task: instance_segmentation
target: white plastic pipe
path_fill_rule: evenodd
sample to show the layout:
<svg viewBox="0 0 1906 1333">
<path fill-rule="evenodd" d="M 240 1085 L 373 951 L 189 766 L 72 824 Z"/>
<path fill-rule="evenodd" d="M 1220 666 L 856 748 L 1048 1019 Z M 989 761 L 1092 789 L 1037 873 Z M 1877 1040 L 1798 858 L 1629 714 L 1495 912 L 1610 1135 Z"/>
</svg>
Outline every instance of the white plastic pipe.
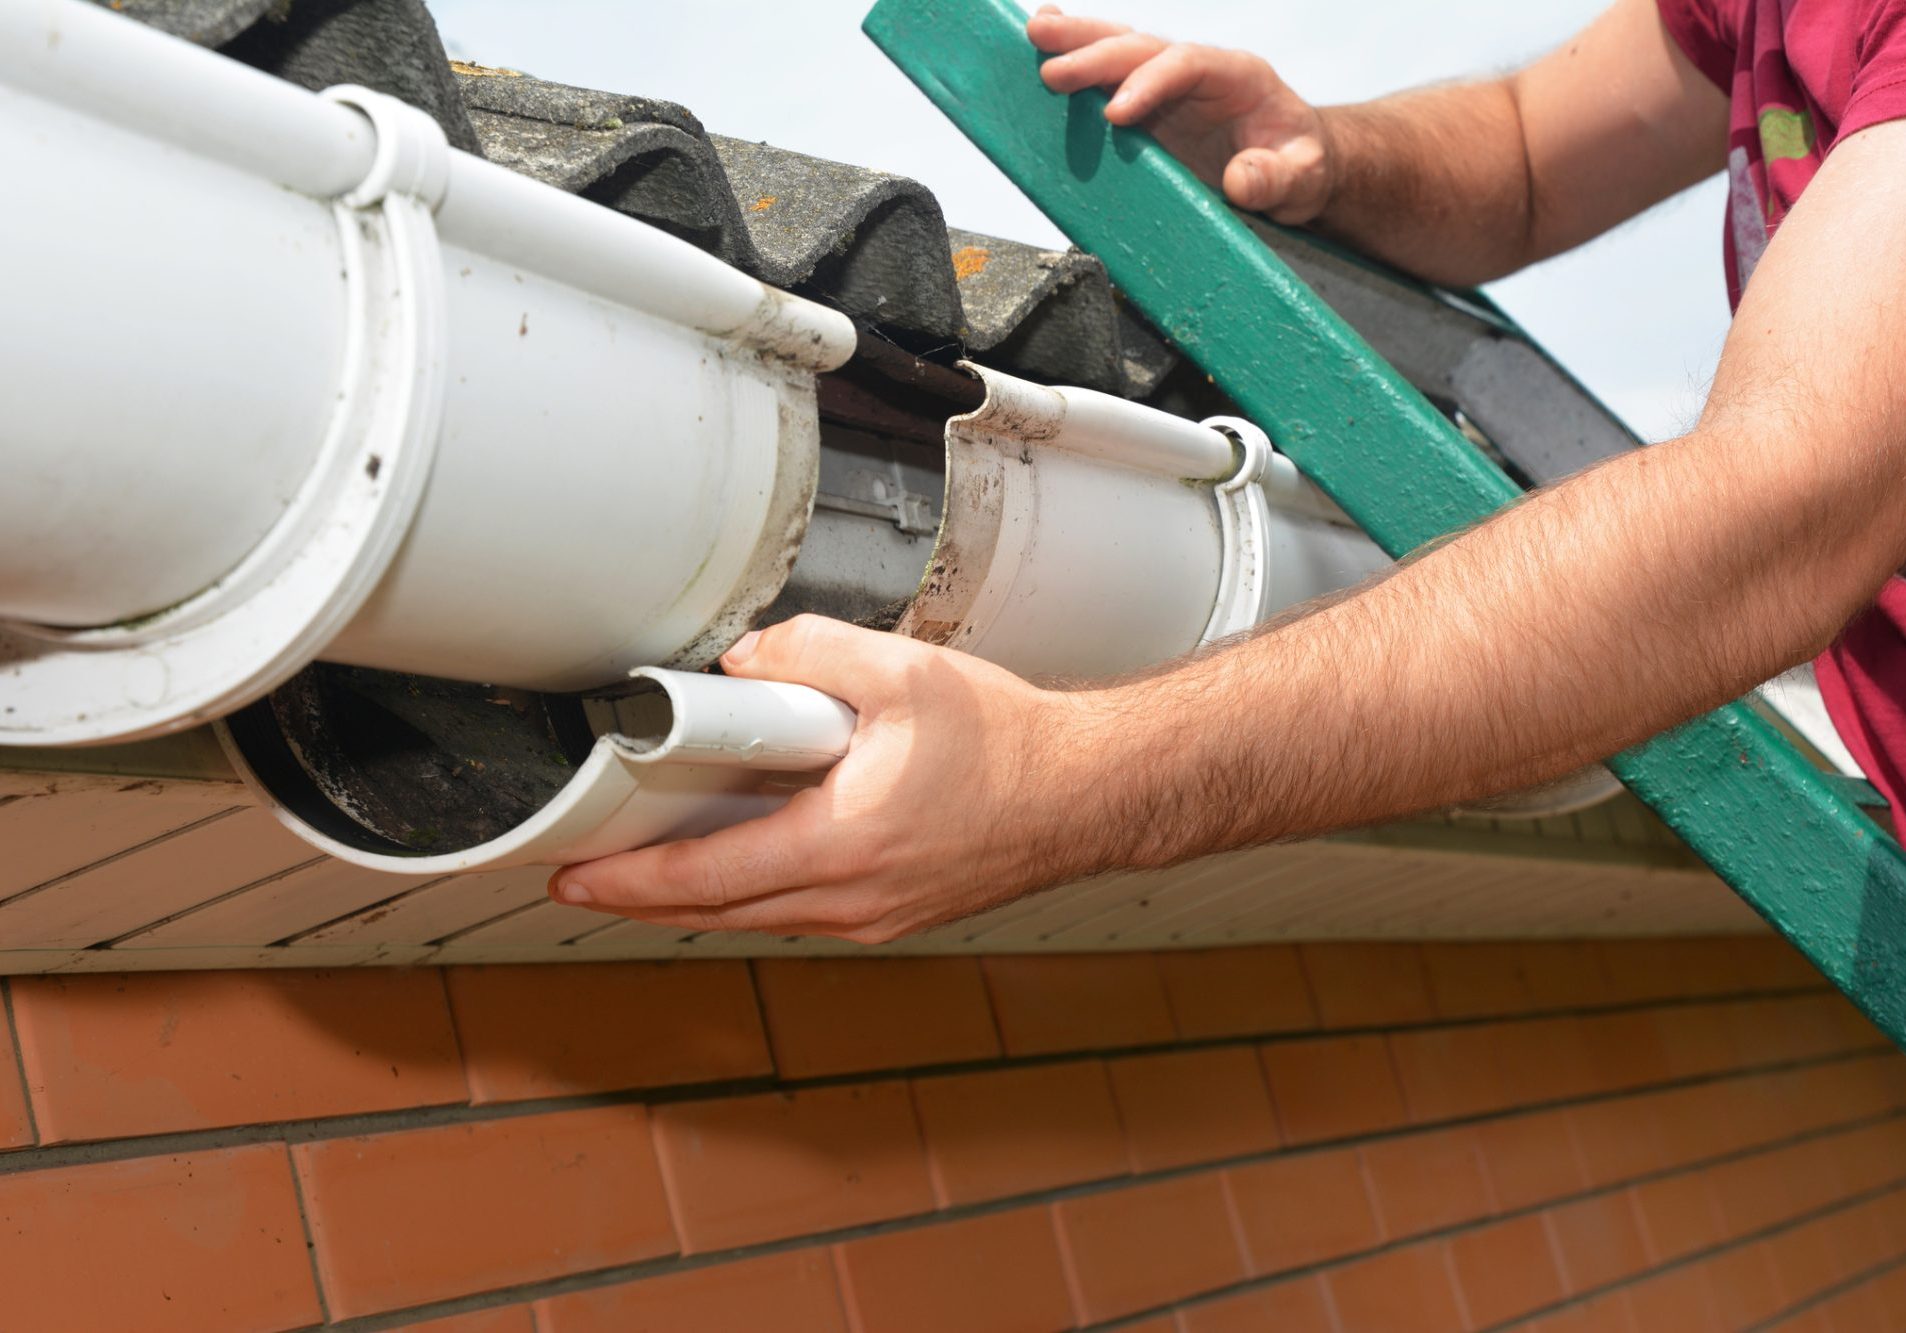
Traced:
<svg viewBox="0 0 1906 1333">
<path fill-rule="evenodd" d="M 375 141 L 361 117 L 343 107 L 320 103 L 307 92 L 269 74 L 164 35 L 102 7 L 71 0 L 10 0 L 0 7 L 0 84 L 10 92 L 83 109 L 102 122 L 128 127 L 157 144 L 317 198 L 340 196 L 363 180 L 372 163 Z M 135 200 L 141 210 L 151 196 L 123 194 L 115 214 L 124 220 Z"/>
<path fill-rule="evenodd" d="M 650 687 L 629 701 L 654 703 L 652 731 L 630 731 L 630 742 L 649 759 L 796 772 L 825 771 L 845 755 L 855 727 L 855 714 L 845 704 L 812 688 L 787 683 L 736 679 L 706 674 L 644 668 L 631 673 L 638 686 Z"/>
</svg>

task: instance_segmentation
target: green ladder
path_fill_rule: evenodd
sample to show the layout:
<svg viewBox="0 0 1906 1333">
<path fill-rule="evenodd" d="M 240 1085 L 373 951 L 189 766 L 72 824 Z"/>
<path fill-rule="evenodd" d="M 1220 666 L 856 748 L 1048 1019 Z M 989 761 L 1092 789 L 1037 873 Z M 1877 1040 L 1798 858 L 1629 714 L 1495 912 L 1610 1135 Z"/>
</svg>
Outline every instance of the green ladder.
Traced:
<svg viewBox="0 0 1906 1333">
<path fill-rule="evenodd" d="M 1055 95 L 1038 78 L 1039 56 L 1024 35 L 1025 14 L 1006 0 L 879 0 L 863 24 L 868 35 L 1076 244 L 1098 256 L 1124 294 L 1393 557 L 1481 520 L 1522 493 L 1520 487 L 1348 326 L 1246 223 L 1145 133 L 1106 123 L 1102 92 Z M 1859 811 L 1847 788 L 1816 769 L 1746 705 L 1735 702 L 1609 760 L 1620 779 L 1895 1042 L 1906 1048 L 1906 854 Z"/>
</svg>

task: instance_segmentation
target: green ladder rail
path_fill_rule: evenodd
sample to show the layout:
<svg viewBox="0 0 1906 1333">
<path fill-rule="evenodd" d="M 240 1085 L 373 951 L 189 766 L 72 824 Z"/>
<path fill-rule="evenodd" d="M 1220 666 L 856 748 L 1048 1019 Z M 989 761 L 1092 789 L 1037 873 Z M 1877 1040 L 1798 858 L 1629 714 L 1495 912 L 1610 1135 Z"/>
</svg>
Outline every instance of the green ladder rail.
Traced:
<svg viewBox="0 0 1906 1333">
<path fill-rule="evenodd" d="M 869 36 L 1075 243 L 1098 256 L 1124 294 L 1386 550 L 1396 556 L 1483 519 L 1521 494 L 1519 486 L 1471 443 L 1299 279 L 1219 198 L 1142 131 L 1113 127 L 1103 119 L 1104 93 L 1054 94 L 1038 78 L 1039 55 L 1024 35 L 1025 14 L 1006 0 L 879 0 L 862 25 Z M 1736 702 L 1610 759 L 1614 772 L 1763 917 L 1789 939 L 1896 1044 L 1906 1048 L 1906 853 L 1862 814 L 1853 800 L 1744 705 Z"/>
</svg>

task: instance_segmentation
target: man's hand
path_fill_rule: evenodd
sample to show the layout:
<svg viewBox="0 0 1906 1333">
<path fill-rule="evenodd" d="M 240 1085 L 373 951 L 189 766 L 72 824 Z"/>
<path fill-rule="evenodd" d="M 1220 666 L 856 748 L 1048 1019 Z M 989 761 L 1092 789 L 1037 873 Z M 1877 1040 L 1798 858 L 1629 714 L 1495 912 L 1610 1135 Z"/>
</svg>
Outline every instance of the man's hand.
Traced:
<svg viewBox="0 0 1906 1333">
<path fill-rule="evenodd" d="M 805 789 L 776 814 L 696 839 L 640 849 L 565 868 L 550 880 L 553 898 L 685 930 L 735 929 L 880 942 L 1001 903 L 1028 890 L 1087 873 L 1121 855 L 1122 842 L 1089 810 L 1097 755 L 1078 741 L 1088 714 L 1078 697 L 1040 689 L 978 658 L 810 615 L 744 637 L 722 660 L 728 675 L 806 683 L 854 707 L 860 720 L 848 754 L 817 788 Z"/>
<path fill-rule="evenodd" d="M 1617 0 L 1603 15 L 1564 47 L 1512 75 L 1409 91 L 1359 104 L 1313 107 L 1285 85 L 1266 61 L 1247 53 L 1165 41 L 1104 20 L 1066 15 L 1048 4 L 1028 20 L 1028 35 L 1037 49 L 1054 54 L 1041 68 L 1047 86 L 1064 93 L 1095 86 L 1117 88 L 1104 113 L 1116 125 L 1140 125 L 1234 204 L 1286 224 L 1305 224 L 1432 282 L 1463 287 L 1489 280 L 1582 243 L 1724 165 L 1728 100 L 1685 57 L 1662 23 L 1655 0 Z"/>
<path fill-rule="evenodd" d="M 1051 4 L 1042 6 L 1028 22 L 1028 35 L 1039 49 L 1054 55 L 1041 68 L 1048 87 L 1068 93 L 1095 86 L 1116 89 L 1104 112 L 1113 124 L 1145 126 L 1171 152 L 1240 208 L 1262 212 L 1287 225 L 1309 222 L 1323 210 L 1331 193 L 1330 156 L 1322 116 L 1284 83 L 1266 61 L 1250 53 L 1167 41 L 1105 20 L 1067 15 Z"/>
</svg>

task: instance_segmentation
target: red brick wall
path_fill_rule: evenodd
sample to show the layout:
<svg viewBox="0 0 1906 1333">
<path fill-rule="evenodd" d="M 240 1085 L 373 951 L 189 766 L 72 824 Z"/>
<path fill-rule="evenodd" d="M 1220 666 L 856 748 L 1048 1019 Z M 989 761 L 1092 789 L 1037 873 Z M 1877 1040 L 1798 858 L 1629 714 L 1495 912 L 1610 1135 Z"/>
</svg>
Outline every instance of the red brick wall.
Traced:
<svg viewBox="0 0 1906 1333">
<path fill-rule="evenodd" d="M 1313 945 L 1188 953 L 895 961 L 785 961 L 12 979 L 0 1052 L 0 1325 L 10 1330 L 260 1330 L 332 1325 L 471 1333 L 820 1333 L 1028 1333 L 1083 1328 L 1149 1333 L 1637 1330 L 1906 1328 L 1906 1063 L 1783 946 L 1761 940 L 1500 945 Z"/>
</svg>

